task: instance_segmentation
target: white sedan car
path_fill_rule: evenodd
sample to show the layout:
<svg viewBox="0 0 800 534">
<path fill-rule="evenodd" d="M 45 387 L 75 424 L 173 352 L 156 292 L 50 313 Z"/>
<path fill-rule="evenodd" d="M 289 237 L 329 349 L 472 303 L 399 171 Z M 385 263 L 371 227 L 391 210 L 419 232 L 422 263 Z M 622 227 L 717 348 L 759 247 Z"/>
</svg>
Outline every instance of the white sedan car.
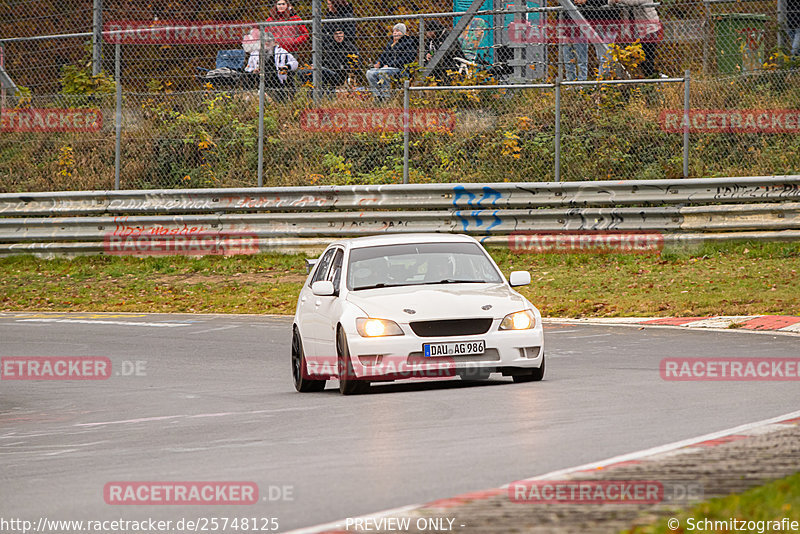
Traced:
<svg viewBox="0 0 800 534">
<path fill-rule="evenodd" d="M 457 376 L 468 379 L 485 379 L 493 372 L 499 372 L 517 382 L 542 380 L 545 369 L 543 332 L 540 312 L 512 287 L 530 284 L 530 273 L 515 270 L 506 281 L 496 264 L 477 241 L 470 236 L 443 234 L 405 234 L 358 238 L 332 243 L 317 261 L 308 261 L 313 267 L 300 293 L 293 325 L 292 366 L 294 385 L 299 392 L 321 391 L 328 379 L 338 378 L 341 394 L 351 394 L 363 391 L 373 382 L 412 378 L 436 378 Z"/>
</svg>

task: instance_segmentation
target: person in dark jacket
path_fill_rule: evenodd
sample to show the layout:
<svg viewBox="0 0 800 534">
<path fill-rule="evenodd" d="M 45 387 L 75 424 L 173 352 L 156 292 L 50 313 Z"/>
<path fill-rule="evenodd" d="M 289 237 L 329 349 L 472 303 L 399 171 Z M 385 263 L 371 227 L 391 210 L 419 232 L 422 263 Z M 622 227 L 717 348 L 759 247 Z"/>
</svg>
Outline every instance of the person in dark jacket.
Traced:
<svg viewBox="0 0 800 534">
<path fill-rule="evenodd" d="M 430 61 L 443 44 L 450 32 L 440 21 L 433 19 L 429 21 L 425 21 L 426 51 L 425 59 L 426 63 Z M 464 54 L 457 38 L 455 39 L 440 61 L 429 75 L 438 80 L 445 80 L 449 78 L 447 74 L 448 70 L 454 72 L 459 70 L 460 64 L 454 59 L 457 57 L 463 58 Z"/>
<path fill-rule="evenodd" d="M 415 40 L 407 35 L 406 25 L 398 22 L 393 28 L 393 37 L 371 69 L 366 72 L 366 76 L 376 100 L 387 100 L 391 95 L 390 78 L 400 75 L 405 70 L 407 65 L 414 62 L 416 58 L 416 47 Z"/>
<path fill-rule="evenodd" d="M 332 35 L 323 35 L 322 42 L 321 64 L 319 68 L 322 92 L 323 96 L 328 97 L 333 96 L 337 87 L 343 84 L 352 72 L 358 60 L 358 52 L 354 43 L 345 34 L 341 26 L 331 26 Z M 306 70 L 304 74 L 306 82 L 311 82 L 313 78 L 312 70 Z"/>
<path fill-rule="evenodd" d="M 326 18 L 334 19 L 355 18 L 353 7 L 347 0 L 327 0 L 327 7 Z M 356 36 L 356 25 L 355 21 L 351 21 L 332 23 L 328 23 L 323 20 L 322 24 L 323 30 L 323 34 L 333 36 L 336 30 L 343 31 L 345 38 L 351 42 L 355 42 Z"/>
</svg>

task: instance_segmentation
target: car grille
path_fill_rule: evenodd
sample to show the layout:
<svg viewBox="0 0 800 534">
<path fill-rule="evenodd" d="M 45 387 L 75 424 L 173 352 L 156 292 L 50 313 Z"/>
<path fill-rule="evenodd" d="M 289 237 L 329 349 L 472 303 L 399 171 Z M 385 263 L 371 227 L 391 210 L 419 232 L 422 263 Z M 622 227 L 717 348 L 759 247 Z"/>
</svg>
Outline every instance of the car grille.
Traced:
<svg viewBox="0 0 800 534">
<path fill-rule="evenodd" d="M 492 318 L 482 318 L 480 319 L 466 319 L 444 320 L 422 321 L 411 322 L 410 326 L 412 330 L 417 336 L 424 337 L 435 337 L 452 336 L 475 335 L 487 333 L 492 323 Z"/>
</svg>

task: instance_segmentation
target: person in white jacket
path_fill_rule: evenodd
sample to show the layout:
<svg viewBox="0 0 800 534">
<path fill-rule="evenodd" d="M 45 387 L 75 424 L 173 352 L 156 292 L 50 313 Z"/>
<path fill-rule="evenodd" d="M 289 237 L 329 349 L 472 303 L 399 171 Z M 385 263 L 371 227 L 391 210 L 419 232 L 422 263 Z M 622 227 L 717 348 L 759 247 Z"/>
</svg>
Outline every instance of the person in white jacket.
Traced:
<svg viewBox="0 0 800 534">
<path fill-rule="evenodd" d="M 663 36 L 663 31 L 656 8 L 652 6 L 642 7 L 648 4 L 652 4 L 655 0 L 608 0 L 608 6 L 627 6 L 632 8 L 631 20 L 633 24 L 636 37 L 640 40 L 645 57 L 640 66 L 644 77 L 649 79 L 659 77 L 655 67 L 655 56 L 658 43 Z"/>
<path fill-rule="evenodd" d="M 293 96 L 295 91 L 294 82 L 294 73 L 298 67 L 298 62 L 294 56 L 275 42 L 275 38 L 271 33 L 265 32 L 264 39 L 265 63 L 274 65 L 274 70 L 268 68 L 265 72 L 265 85 L 268 89 L 272 98 L 279 101 L 284 101 Z M 261 65 L 260 56 L 260 50 L 259 29 L 254 29 L 244 37 L 242 44 L 243 49 L 250 55 L 244 71 L 251 74 L 249 86 L 257 86 L 258 77 L 253 75 L 259 74 Z"/>
</svg>

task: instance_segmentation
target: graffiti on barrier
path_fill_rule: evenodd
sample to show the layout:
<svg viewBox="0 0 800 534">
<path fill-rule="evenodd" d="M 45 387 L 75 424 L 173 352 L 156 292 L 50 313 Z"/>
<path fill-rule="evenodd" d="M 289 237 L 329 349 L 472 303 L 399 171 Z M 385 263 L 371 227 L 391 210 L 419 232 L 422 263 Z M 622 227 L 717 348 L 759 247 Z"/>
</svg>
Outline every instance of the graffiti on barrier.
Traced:
<svg viewBox="0 0 800 534">
<path fill-rule="evenodd" d="M 213 230 L 202 225 L 194 226 L 190 226 L 185 223 L 174 227 L 166 227 L 159 224 L 153 225 L 133 225 L 128 223 L 128 217 L 114 217 L 115 229 L 111 235 L 115 236 L 128 237 L 142 236 L 146 235 L 153 236 L 184 236 L 210 232 Z"/>
<path fill-rule="evenodd" d="M 775 197 L 782 198 L 787 198 L 800 197 L 800 186 L 796 184 L 790 184 L 741 186 L 736 184 L 725 186 L 718 186 L 713 199 L 729 199 L 752 198 L 771 198 Z"/>
<path fill-rule="evenodd" d="M 488 238 L 492 229 L 502 223 L 501 219 L 498 215 L 499 210 L 495 209 L 488 209 L 484 207 L 483 203 L 488 201 L 491 208 L 495 208 L 497 203 L 502 197 L 502 193 L 491 187 L 485 186 L 481 188 L 480 199 L 471 191 L 464 186 L 458 185 L 453 188 L 453 205 L 456 209 L 455 214 L 461 224 L 463 232 L 476 231 L 483 231 Z M 466 203 L 469 208 L 478 208 L 467 211 L 463 211 L 459 209 L 459 202 L 463 197 L 466 198 Z"/>
</svg>

